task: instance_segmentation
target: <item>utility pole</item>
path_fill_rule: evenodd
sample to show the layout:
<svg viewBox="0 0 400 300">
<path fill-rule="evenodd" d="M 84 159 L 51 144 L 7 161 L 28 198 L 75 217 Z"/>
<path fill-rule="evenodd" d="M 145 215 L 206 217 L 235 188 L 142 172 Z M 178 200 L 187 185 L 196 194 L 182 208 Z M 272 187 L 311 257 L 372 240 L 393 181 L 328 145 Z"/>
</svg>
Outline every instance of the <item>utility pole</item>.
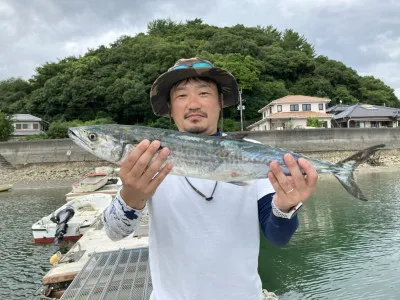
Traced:
<svg viewBox="0 0 400 300">
<path fill-rule="evenodd" d="M 240 89 L 239 94 L 239 107 L 238 105 L 237 109 L 240 110 L 240 116 L 241 128 L 242 133 L 243 131 L 243 111 L 245 108 L 242 104 L 242 89 Z"/>
</svg>

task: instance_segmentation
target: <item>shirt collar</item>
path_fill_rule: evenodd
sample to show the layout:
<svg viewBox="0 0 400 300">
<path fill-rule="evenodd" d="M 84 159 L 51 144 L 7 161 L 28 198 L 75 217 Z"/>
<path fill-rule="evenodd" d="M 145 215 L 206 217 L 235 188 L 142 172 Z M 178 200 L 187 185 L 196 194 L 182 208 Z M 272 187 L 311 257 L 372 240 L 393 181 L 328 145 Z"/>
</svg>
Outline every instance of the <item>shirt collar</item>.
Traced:
<svg viewBox="0 0 400 300">
<path fill-rule="evenodd" d="M 221 133 L 218 129 L 217 132 L 215 134 L 209 135 L 212 136 L 221 136 Z"/>
</svg>

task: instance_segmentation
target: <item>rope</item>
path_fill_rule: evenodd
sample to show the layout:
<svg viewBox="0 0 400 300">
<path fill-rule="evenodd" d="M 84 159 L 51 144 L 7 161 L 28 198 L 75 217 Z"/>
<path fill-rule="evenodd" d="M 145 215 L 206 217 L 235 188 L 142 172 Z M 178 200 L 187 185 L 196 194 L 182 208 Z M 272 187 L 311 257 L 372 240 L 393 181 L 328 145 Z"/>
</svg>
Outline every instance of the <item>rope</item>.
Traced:
<svg viewBox="0 0 400 300">
<path fill-rule="evenodd" d="M 205 199 L 205 200 L 209 201 L 213 199 L 213 196 L 217 186 L 218 182 L 217 180 L 214 187 L 214 188 L 210 197 L 206 197 L 203 193 L 193 186 L 185 176 L 185 178 L 186 180 L 193 190 Z"/>
</svg>

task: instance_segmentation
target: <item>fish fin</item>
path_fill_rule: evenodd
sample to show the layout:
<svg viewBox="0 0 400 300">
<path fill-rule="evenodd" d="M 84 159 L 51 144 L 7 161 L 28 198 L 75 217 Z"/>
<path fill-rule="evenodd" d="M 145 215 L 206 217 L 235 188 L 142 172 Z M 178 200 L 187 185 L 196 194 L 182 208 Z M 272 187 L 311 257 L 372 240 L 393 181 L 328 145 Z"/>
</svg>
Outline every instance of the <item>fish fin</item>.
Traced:
<svg viewBox="0 0 400 300">
<path fill-rule="evenodd" d="M 15 167 L 9 162 L 5 159 L 3 155 L 0 154 L 0 168 L 3 169 L 15 169 Z"/>
<path fill-rule="evenodd" d="M 239 186 L 248 186 L 249 184 L 250 183 L 239 181 L 231 181 L 227 183 L 233 184 Z"/>
<path fill-rule="evenodd" d="M 363 201 L 367 201 L 367 199 L 364 195 L 354 179 L 354 172 L 358 165 L 364 162 L 368 159 L 377 151 L 385 147 L 386 146 L 382 144 L 367 148 L 356 153 L 343 160 L 336 164 L 333 173 L 334 175 L 346 190 L 348 192 L 356 198 Z"/>
</svg>

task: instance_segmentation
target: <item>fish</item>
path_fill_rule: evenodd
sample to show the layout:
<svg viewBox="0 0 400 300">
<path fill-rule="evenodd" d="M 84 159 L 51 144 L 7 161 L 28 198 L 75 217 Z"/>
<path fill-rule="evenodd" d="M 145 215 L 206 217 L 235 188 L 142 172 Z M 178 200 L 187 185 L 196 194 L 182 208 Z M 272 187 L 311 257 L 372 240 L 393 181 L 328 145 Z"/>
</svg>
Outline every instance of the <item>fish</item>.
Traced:
<svg viewBox="0 0 400 300">
<path fill-rule="evenodd" d="M 150 141 L 159 140 L 161 145 L 159 150 L 165 147 L 169 148 L 171 152 L 165 163 L 171 162 L 173 167 L 169 174 L 220 181 L 240 185 L 244 185 L 253 180 L 266 178 L 269 171 L 269 166 L 272 161 L 277 161 L 285 174 L 291 175 L 283 159 L 284 154 L 289 153 L 297 160 L 302 157 L 308 160 L 314 167 L 318 174 L 331 174 L 335 176 L 349 194 L 360 200 L 367 201 L 367 199 L 357 184 L 354 178 L 354 171 L 359 165 L 367 160 L 377 151 L 384 148 L 384 144 L 375 145 L 360 151 L 337 163 L 332 163 L 307 156 L 284 149 L 274 147 L 257 142 L 246 140 L 244 135 L 237 137 L 232 135 L 218 136 L 210 136 L 181 132 L 174 130 L 154 128 L 145 126 L 133 125 L 104 124 L 98 125 L 72 127 L 68 129 L 68 135 L 73 142 L 97 157 L 120 166 L 127 155 L 138 143 L 145 139 Z"/>
</svg>

